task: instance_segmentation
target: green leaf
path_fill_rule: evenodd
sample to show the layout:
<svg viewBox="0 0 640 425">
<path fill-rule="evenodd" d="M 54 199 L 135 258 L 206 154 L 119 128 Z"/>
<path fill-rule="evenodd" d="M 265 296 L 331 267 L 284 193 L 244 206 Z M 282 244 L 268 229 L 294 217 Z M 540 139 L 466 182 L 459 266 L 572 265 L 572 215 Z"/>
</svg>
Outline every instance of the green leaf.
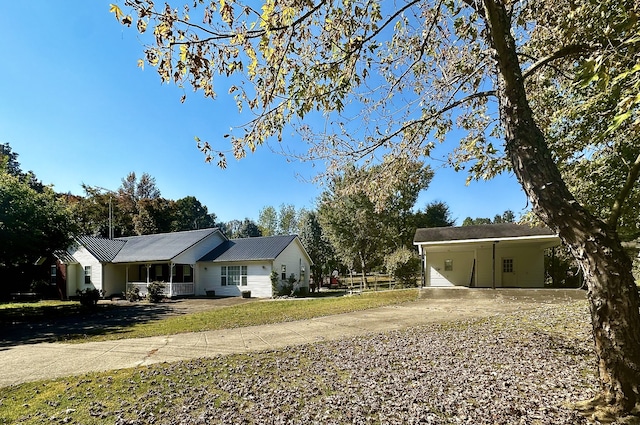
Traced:
<svg viewBox="0 0 640 425">
<path fill-rule="evenodd" d="M 610 133 L 614 131 L 620 127 L 624 121 L 631 117 L 632 113 L 631 111 L 630 111 L 625 112 L 625 113 L 617 115 L 613 118 L 612 123 L 607 129 L 607 133 Z"/>
</svg>

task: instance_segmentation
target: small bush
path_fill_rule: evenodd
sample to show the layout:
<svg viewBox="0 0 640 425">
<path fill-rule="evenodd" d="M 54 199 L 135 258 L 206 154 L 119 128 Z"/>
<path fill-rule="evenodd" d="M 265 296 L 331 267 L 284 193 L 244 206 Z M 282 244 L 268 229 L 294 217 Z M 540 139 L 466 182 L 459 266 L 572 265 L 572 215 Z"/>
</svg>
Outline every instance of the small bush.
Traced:
<svg viewBox="0 0 640 425">
<path fill-rule="evenodd" d="M 385 266 L 390 275 L 397 281 L 404 286 L 416 286 L 420 273 L 420 258 L 415 252 L 404 247 L 402 247 L 385 257 Z"/>
<path fill-rule="evenodd" d="M 164 284 L 160 282 L 155 281 L 147 284 L 147 298 L 149 302 L 153 303 L 157 303 L 163 300 L 165 296 L 164 293 Z"/>
<path fill-rule="evenodd" d="M 76 290 L 76 294 L 79 296 L 79 300 L 81 305 L 87 307 L 95 307 L 97 304 L 99 299 L 104 295 L 104 291 L 93 288 L 88 288 L 84 290 Z"/>
<path fill-rule="evenodd" d="M 29 288 L 30 292 L 41 294 L 44 294 L 48 292 L 50 284 L 45 281 L 46 280 L 40 279 L 38 280 L 34 280 L 31 284 Z"/>
<path fill-rule="evenodd" d="M 272 289 L 272 295 L 275 296 L 279 295 L 279 277 L 278 273 L 274 270 L 271 271 L 270 277 Z"/>
<path fill-rule="evenodd" d="M 140 291 L 138 287 L 133 287 L 133 288 L 126 291 L 125 296 L 126 299 L 131 302 L 136 302 L 141 300 L 142 298 L 140 295 Z"/>
<path fill-rule="evenodd" d="M 299 297 L 304 297 L 308 296 L 309 292 L 309 288 L 305 286 L 301 286 L 303 287 L 298 287 L 294 292 L 294 296 Z"/>
</svg>

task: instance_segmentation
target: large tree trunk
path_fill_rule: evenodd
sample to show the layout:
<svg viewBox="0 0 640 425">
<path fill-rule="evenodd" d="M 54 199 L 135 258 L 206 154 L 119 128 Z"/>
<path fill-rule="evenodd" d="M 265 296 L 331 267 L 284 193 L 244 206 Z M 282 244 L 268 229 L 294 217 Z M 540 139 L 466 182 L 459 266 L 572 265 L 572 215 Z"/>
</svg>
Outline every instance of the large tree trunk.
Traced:
<svg viewBox="0 0 640 425">
<path fill-rule="evenodd" d="M 526 96 L 525 87 L 508 16 L 503 3 L 498 0 L 484 0 L 484 16 L 487 24 L 489 41 L 495 50 L 495 58 L 498 69 L 500 112 L 506 135 L 506 150 L 514 171 L 533 205 L 536 213 L 548 226 L 557 232 L 581 266 L 588 284 L 588 294 L 599 377 L 601 384 L 601 398 L 614 413 L 620 415 L 627 413 L 639 402 L 638 389 L 640 382 L 640 327 L 639 298 L 632 272 L 631 260 L 622 247 L 616 231 L 594 217 L 577 202 L 566 186 L 552 157 L 543 134 L 536 124 Z"/>
</svg>

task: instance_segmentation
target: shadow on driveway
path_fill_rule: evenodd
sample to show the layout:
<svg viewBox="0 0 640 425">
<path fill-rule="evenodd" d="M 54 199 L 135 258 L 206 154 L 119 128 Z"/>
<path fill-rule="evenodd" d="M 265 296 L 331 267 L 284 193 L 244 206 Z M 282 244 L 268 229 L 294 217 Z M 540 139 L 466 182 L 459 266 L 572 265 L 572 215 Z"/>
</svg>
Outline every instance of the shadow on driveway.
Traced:
<svg viewBox="0 0 640 425">
<path fill-rule="evenodd" d="M 6 311 L 0 310 L 0 347 L 63 340 L 71 336 L 75 339 L 82 335 L 92 335 L 118 331 L 127 326 L 161 319 L 176 313 L 170 304 L 153 304 L 131 303 L 100 303 L 94 308 L 88 308 L 77 305 L 66 305 L 40 309 L 37 314 L 15 311 Z"/>
<path fill-rule="evenodd" d="M 164 319 L 168 317 L 205 311 L 258 301 L 256 298 L 224 297 L 220 298 L 203 298 L 168 299 L 156 304 L 150 304 L 145 302 L 133 303 L 126 301 L 101 300 L 95 308 L 82 307 L 79 303 L 44 306 L 0 309 L 0 349 L 16 345 L 58 341 L 72 339 L 82 339 L 83 335 L 94 335 L 123 332 L 132 325 Z"/>
</svg>

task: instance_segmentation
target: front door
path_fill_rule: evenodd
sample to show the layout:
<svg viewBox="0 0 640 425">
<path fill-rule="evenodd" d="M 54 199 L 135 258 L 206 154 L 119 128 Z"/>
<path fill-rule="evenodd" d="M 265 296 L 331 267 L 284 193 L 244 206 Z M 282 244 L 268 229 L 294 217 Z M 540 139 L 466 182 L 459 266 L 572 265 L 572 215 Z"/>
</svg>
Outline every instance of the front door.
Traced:
<svg viewBox="0 0 640 425">
<path fill-rule="evenodd" d="M 502 258 L 502 287 L 517 287 L 517 279 L 515 266 L 513 258 Z"/>
</svg>

